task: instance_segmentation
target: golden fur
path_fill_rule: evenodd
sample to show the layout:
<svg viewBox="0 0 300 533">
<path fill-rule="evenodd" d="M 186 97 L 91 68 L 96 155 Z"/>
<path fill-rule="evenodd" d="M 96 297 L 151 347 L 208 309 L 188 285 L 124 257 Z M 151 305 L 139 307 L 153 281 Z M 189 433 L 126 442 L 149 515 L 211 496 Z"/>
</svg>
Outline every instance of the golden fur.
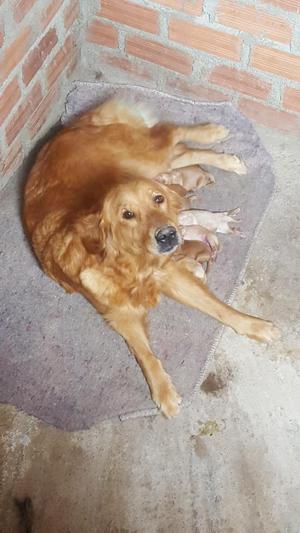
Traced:
<svg viewBox="0 0 300 533">
<path fill-rule="evenodd" d="M 185 248 L 179 249 L 183 241 L 178 224 L 178 214 L 183 204 L 178 192 L 191 188 L 191 182 L 209 182 L 209 176 L 194 165 L 207 164 L 239 173 L 245 173 L 245 166 L 237 157 L 225 154 L 217 154 L 209 150 L 189 149 L 184 141 L 211 143 L 224 139 L 228 133 L 224 127 L 210 124 L 185 127 L 162 123 L 150 124 L 144 114 L 116 101 L 110 101 L 84 114 L 62 130 L 42 148 L 28 178 L 25 191 L 24 208 L 24 222 L 34 250 L 45 272 L 69 292 L 77 291 L 84 295 L 108 321 L 126 340 L 141 367 L 149 385 L 153 400 L 167 417 L 175 415 L 179 409 L 180 398 L 160 362 L 151 351 L 147 337 L 146 318 L 149 307 L 156 305 L 161 293 L 209 314 L 240 333 L 262 341 L 270 341 L 278 337 L 278 330 L 269 322 L 243 314 L 220 302 L 196 276 L 198 263 L 185 255 L 190 253 L 190 243 L 184 243 Z M 174 182 L 180 190 L 173 190 L 168 176 L 173 176 Z M 200 242 L 199 253 L 208 253 Z M 160 231 L 170 231 L 174 233 L 160 235 Z M 153 179 L 160 176 L 164 184 Z"/>
</svg>

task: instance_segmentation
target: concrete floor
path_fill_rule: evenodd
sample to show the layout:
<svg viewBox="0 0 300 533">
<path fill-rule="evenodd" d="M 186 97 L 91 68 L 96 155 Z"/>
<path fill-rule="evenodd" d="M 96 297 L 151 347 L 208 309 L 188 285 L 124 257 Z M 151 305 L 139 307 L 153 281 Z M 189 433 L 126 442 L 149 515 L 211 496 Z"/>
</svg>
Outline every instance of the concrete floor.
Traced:
<svg viewBox="0 0 300 533">
<path fill-rule="evenodd" d="M 239 337 L 229 330 L 225 330 L 208 378 L 196 395 L 192 406 L 183 409 L 179 417 L 171 421 L 159 417 L 102 423 L 88 431 L 70 434 L 59 431 L 6 406 L 0 408 L 2 477 L 0 533 L 16 533 L 20 531 L 14 498 L 32 497 L 34 509 L 34 533 L 45 533 L 300 533 L 300 359 L 299 324 L 299 221 L 300 179 L 299 138 L 257 127 L 267 148 L 274 158 L 274 168 L 277 179 L 276 192 L 252 251 L 245 278 L 235 297 L 234 306 L 273 320 L 283 329 L 283 339 L 270 348 Z"/>
</svg>

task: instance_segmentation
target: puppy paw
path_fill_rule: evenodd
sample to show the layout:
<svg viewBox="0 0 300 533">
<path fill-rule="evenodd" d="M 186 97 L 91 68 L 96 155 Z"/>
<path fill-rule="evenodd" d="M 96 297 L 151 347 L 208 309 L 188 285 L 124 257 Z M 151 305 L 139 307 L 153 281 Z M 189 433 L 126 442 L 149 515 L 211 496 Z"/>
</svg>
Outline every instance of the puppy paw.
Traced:
<svg viewBox="0 0 300 533">
<path fill-rule="evenodd" d="M 204 261 L 201 260 L 197 258 L 193 259 L 190 257 L 185 257 L 184 260 L 185 267 L 191 272 L 195 275 L 194 276 L 200 279 L 205 283 L 206 283 L 206 272 L 203 267 L 202 262 L 204 262 L 208 263 L 210 259 L 210 255 L 209 253 L 209 258 Z"/>
<path fill-rule="evenodd" d="M 231 234 L 243 236 L 241 232 L 238 227 L 233 225 L 239 223 L 240 219 L 236 217 L 240 212 L 240 208 L 236 208 L 230 211 L 220 212 L 207 212 L 207 215 L 205 215 L 205 211 L 203 211 L 203 218 L 207 217 L 208 224 L 215 232 L 225 234 Z M 205 227 L 205 219 L 203 224 Z"/>
<path fill-rule="evenodd" d="M 176 416 L 180 410 L 179 406 L 182 400 L 168 377 L 163 383 L 157 386 L 155 391 L 152 392 L 152 398 L 155 404 L 158 406 L 162 413 L 166 418 L 170 418 Z"/>
<path fill-rule="evenodd" d="M 234 172 L 239 175 L 243 175 L 247 174 L 247 168 L 244 162 L 240 160 L 237 156 L 229 156 L 230 158 L 228 161 L 228 165 L 227 170 L 230 171 Z"/>
<path fill-rule="evenodd" d="M 193 272 L 196 277 L 200 279 L 204 283 L 206 283 L 207 279 L 206 277 L 206 273 L 201 263 L 197 263 L 194 268 L 194 270 Z"/>
<path fill-rule="evenodd" d="M 215 180 L 214 176 L 210 173 L 201 169 L 199 170 L 202 172 L 200 172 L 194 188 L 192 190 L 198 189 L 203 187 L 206 186 L 213 185 L 215 182 Z"/>
</svg>

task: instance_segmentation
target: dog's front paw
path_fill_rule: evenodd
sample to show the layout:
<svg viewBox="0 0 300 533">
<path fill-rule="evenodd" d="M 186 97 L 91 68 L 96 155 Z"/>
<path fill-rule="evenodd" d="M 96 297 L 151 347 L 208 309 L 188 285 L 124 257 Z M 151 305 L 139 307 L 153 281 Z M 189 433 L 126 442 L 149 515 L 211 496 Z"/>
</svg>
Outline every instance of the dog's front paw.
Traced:
<svg viewBox="0 0 300 533">
<path fill-rule="evenodd" d="M 168 376 L 165 381 L 158 385 L 156 385 L 155 390 L 152 391 L 152 398 L 154 402 L 159 408 L 164 416 L 168 418 L 174 417 L 179 413 L 180 409 L 179 405 L 180 405 L 182 400 L 172 383 Z"/>
<path fill-rule="evenodd" d="M 260 342 L 270 343 L 275 342 L 275 341 L 280 339 L 281 335 L 281 333 L 279 329 L 271 322 L 267 321 L 262 321 L 262 322 L 259 326 L 254 328 L 256 332 L 251 337 Z"/>
<path fill-rule="evenodd" d="M 272 322 L 256 318 L 253 318 L 247 331 L 244 331 L 243 334 L 259 342 L 267 343 L 269 344 L 278 340 L 281 338 L 281 332 Z"/>
</svg>

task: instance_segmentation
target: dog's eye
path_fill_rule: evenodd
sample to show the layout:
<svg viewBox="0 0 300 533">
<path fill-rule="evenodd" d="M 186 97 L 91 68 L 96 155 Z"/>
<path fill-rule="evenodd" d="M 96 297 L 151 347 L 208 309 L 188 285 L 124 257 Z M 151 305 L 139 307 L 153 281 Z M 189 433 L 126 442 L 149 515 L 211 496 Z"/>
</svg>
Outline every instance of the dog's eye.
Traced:
<svg viewBox="0 0 300 533">
<path fill-rule="evenodd" d="M 135 215 L 132 211 L 128 210 L 124 210 L 122 214 L 122 216 L 123 218 L 128 220 L 134 218 L 135 216 Z"/>
<path fill-rule="evenodd" d="M 164 200 L 165 200 L 163 195 L 159 194 L 158 194 L 154 196 L 153 199 L 155 203 L 160 204 L 164 202 Z"/>
</svg>

